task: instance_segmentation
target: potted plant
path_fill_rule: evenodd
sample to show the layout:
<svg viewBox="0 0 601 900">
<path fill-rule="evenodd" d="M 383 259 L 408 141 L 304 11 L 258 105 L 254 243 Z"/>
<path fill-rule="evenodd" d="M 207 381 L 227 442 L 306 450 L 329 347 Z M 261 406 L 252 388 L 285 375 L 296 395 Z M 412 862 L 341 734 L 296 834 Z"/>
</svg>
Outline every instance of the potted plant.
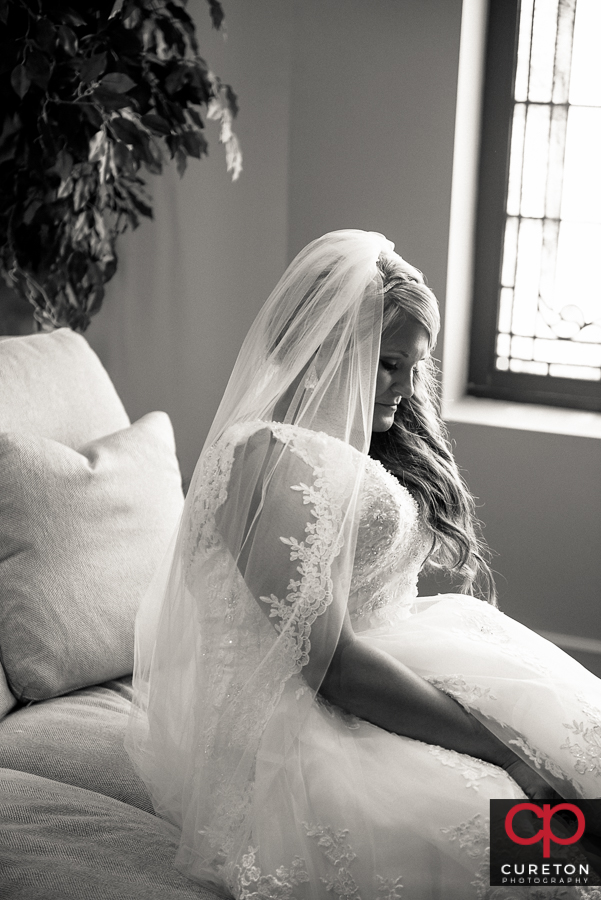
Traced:
<svg viewBox="0 0 601 900">
<path fill-rule="evenodd" d="M 204 121 L 210 117 L 220 122 L 220 139 L 225 145 L 227 167 L 236 179 L 241 167 L 240 150 L 230 126 L 237 110 L 235 93 L 215 76 L 200 56 L 194 25 L 183 0 L 95 0 L 90 4 L 75 0 L 69 5 L 56 0 L 0 0 L 0 271 L 9 285 L 32 305 L 40 325 L 67 326 L 83 332 L 102 303 L 105 285 L 117 269 L 116 240 L 125 229 L 139 225 L 139 216 L 153 216 L 142 172 L 161 173 L 167 151 L 182 175 L 189 156 L 199 158 L 208 152 Z M 223 10 L 219 0 L 207 0 L 214 28 L 223 28 Z"/>
</svg>

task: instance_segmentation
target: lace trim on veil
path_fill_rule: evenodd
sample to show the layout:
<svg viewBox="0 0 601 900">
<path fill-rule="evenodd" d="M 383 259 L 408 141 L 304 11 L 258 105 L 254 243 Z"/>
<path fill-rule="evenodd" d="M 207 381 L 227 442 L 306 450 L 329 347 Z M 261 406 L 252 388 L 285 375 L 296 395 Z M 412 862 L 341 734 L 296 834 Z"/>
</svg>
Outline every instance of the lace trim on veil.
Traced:
<svg viewBox="0 0 601 900">
<path fill-rule="evenodd" d="M 253 770 L 249 767 L 246 779 L 238 769 L 224 765 L 219 755 L 234 747 L 247 759 L 255 757 L 265 725 L 275 709 L 288 680 L 309 662 L 311 626 L 332 602 L 331 564 L 343 545 L 342 527 L 344 502 L 348 480 L 340 470 L 340 460 L 331 453 L 331 436 L 284 424 L 258 421 L 230 428 L 208 452 L 190 519 L 189 540 L 189 577 L 193 591 L 195 567 L 201 566 L 209 594 L 205 603 L 232 624 L 220 646 L 207 648 L 208 694 L 211 698 L 200 752 L 207 765 L 205 777 L 210 781 L 213 814 L 203 831 L 215 865 L 226 876 L 222 866 L 247 833 L 253 793 Z M 275 437 L 310 468 L 312 482 L 289 485 L 290 489 L 301 493 L 307 509 L 306 538 L 300 540 L 283 535 L 279 539 L 290 548 L 290 560 L 296 563 L 299 578 L 290 580 L 286 597 L 260 596 L 261 601 L 270 606 L 269 616 L 278 619 L 273 630 L 274 645 L 269 664 L 261 667 L 261 682 L 254 695 L 245 690 L 245 672 L 240 663 L 239 635 L 265 625 L 266 619 L 238 573 L 225 579 L 223 543 L 216 526 L 216 513 L 226 501 L 236 448 L 261 427 L 269 427 Z M 252 672 L 256 660 L 249 659 L 248 672 Z M 243 889 L 249 889 L 253 876 Z"/>
<path fill-rule="evenodd" d="M 282 620 L 274 626 L 280 634 L 284 626 L 294 618 L 292 625 L 287 631 L 289 657 L 295 661 L 290 671 L 290 675 L 298 673 L 309 660 L 311 626 L 317 617 L 323 614 L 333 599 L 333 584 L 330 575 L 330 561 L 340 553 L 343 542 L 341 530 L 342 516 L 341 502 L 332 482 L 332 473 L 328 472 L 324 464 L 319 465 L 311 452 L 310 442 L 314 442 L 313 438 L 303 440 L 297 427 L 271 422 L 271 430 L 280 441 L 287 444 L 313 471 L 313 484 L 290 485 L 290 489 L 302 493 L 304 505 L 311 505 L 310 513 L 315 520 L 307 522 L 305 530 L 307 537 L 303 542 L 293 537 L 280 536 L 280 541 L 290 547 L 290 561 L 299 561 L 298 570 L 301 580 L 290 580 L 286 597 L 282 600 L 275 595 L 261 596 L 260 600 L 270 605 L 270 617 L 277 617 Z"/>
</svg>

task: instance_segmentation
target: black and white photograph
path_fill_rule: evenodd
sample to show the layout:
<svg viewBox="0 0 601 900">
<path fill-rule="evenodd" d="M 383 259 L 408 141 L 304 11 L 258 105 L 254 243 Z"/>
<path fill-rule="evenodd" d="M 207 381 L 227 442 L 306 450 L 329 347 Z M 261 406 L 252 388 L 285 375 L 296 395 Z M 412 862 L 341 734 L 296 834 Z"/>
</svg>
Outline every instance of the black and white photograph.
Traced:
<svg viewBox="0 0 601 900">
<path fill-rule="evenodd" d="M 601 0 L 0 0 L 0 897 L 7 900 L 601 900 Z"/>
</svg>

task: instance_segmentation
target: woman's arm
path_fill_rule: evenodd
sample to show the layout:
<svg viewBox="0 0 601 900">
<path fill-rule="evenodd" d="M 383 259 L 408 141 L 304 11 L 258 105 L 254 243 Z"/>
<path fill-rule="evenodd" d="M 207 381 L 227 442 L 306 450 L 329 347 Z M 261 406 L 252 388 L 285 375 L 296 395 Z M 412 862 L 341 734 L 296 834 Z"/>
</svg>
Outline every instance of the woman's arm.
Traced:
<svg viewBox="0 0 601 900">
<path fill-rule="evenodd" d="M 458 703 L 382 650 L 370 646 L 354 633 L 347 615 L 333 658 L 319 691 L 327 700 L 360 717 L 391 732 L 448 748 L 489 762 L 506 769 L 528 795 L 535 800 L 558 797 L 544 779 L 526 765 L 510 749 Z"/>
<path fill-rule="evenodd" d="M 498 765 L 503 765 L 508 757 L 515 755 L 451 697 L 432 685 L 384 651 L 368 644 L 355 634 L 347 616 L 336 650 L 319 692 L 330 702 L 386 730 L 471 755 Z"/>
</svg>

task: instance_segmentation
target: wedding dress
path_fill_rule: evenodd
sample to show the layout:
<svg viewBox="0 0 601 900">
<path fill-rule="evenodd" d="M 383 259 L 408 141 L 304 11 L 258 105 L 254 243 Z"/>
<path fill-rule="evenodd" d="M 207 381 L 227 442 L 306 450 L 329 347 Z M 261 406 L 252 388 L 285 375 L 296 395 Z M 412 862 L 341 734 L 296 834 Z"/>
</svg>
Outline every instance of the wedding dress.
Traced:
<svg viewBox="0 0 601 900">
<path fill-rule="evenodd" d="M 283 370 L 273 373 L 272 336 L 261 344 L 265 367 L 249 371 L 249 355 L 230 385 L 230 415 L 219 417 L 196 469 L 174 552 L 139 616 L 136 673 L 136 713 L 132 719 L 128 748 L 151 793 L 157 813 L 182 829 L 177 865 L 191 877 L 210 882 L 235 900 L 469 900 L 504 900 L 540 896 L 531 888 L 493 888 L 488 883 L 488 799 L 525 797 L 506 771 L 470 756 L 385 731 L 328 703 L 318 692 L 347 614 L 359 639 L 380 648 L 462 704 L 568 798 L 601 797 L 601 696 L 599 680 L 554 646 L 485 602 L 461 594 L 418 598 L 416 580 L 433 542 L 411 494 L 379 463 L 368 457 L 357 433 L 368 430 L 375 352 L 373 315 L 383 291 L 376 285 L 373 308 L 366 319 L 365 298 L 384 239 L 347 232 L 361 274 L 347 307 L 355 316 L 344 339 L 329 340 L 323 360 L 316 351 L 333 332 L 329 321 L 300 354 L 278 390 L 269 391 Z M 274 403 L 292 383 L 294 394 L 283 422 L 273 418 Z M 566 895 L 547 888 L 544 897 L 593 897 L 592 889 L 571 887 Z M 263 409 L 244 394 L 244 376 L 253 383 L 252 396 L 268 397 Z M 290 331 L 289 309 L 271 332 Z M 342 407 L 346 418 L 342 429 L 337 418 Z M 349 353 L 348 333 L 358 338 Z"/>
</svg>

